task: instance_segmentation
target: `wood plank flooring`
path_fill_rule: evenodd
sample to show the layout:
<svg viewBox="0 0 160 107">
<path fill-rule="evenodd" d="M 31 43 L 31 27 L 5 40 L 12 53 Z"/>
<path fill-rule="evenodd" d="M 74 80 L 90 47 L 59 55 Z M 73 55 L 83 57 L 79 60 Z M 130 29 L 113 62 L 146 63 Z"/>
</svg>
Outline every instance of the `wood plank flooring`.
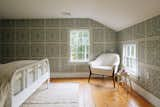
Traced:
<svg viewBox="0 0 160 107">
<path fill-rule="evenodd" d="M 119 88 L 113 88 L 113 85 L 112 80 L 105 79 L 99 78 L 95 79 L 91 79 L 90 83 L 88 83 L 88 80 L 83 78 L 78 78 L 80 79 L 51 79 L 51 82 L 76 82 L 80 83 L 80 87 L 83 88 L 84 85 L 89 85 L 91 87 L 93 99 L 95 103 L 96 107 L 153 107 L 150 103 L 140 96 L 133 91 L 132 92 L 127 94 L 126 90 L 124 90 L 124 88 L 120 86 Z"/>
</svg>

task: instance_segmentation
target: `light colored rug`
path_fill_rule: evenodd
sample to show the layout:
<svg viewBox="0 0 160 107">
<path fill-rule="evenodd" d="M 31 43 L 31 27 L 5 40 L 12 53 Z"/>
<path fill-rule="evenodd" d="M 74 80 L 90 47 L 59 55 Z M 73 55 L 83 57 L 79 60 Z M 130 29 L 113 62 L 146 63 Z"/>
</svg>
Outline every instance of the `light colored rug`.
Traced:
<svg viewBox="0 0 160 107">
<path fill-rule="evenodd" d="M 89 86 L 84 86 L 81 90 L 78 83 L 50 83 L 48 89 L 47 89 L 45 84 L 34 93 L 22 106 L 23 107 L 95 107 L 92 99 L 91 92 L 91 88 L 90 90 Z"/>
</svg>

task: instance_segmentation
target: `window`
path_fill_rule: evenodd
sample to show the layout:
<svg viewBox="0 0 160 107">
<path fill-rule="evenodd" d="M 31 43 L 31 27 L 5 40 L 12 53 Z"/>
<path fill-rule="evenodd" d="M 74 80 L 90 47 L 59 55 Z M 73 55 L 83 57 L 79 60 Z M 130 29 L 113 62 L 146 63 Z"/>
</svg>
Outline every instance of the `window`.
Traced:
<svg viewBox="0 0 160 107">
<path fill-rule="evenodd" d="M 137 75 L 137 63 L 136 48 L 136 44 L 124 44 L 123 47 L 123 64 L 128 71 L 132 74 L 135 75 Z"/>
<path fill-rule="evenodd" d="M 70 60 L 73 62 L 87 62 L 89 59 L 89 30 L 71 30 L 70 33 Z"/>
</svg>

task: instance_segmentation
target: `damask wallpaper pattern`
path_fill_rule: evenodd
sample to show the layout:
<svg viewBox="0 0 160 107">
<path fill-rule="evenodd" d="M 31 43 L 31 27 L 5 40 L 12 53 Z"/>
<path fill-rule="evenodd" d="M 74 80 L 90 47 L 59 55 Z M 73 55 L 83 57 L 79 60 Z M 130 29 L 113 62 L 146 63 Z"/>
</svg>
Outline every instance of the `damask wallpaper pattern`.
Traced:
<svg viewBox="0 0 160 107">
<path fill-rule="evenodd" d="M 50 63 L 52 72 L 68 72 L 68 76 L 70 72 L 89 72 L 88 67 L 86 63 L 73 63 L 69 62 L 69 30 L 76 29 L 90 29 L 90 38 L 91 42 L 90 51 L 90 59 L 92 59 L 99 54 L 103 52 L 109 52 L 118 50 L 119 53 L 122 57 L 122 48 L 123 44 L 128 43 L 137 43 L 138 69 L 138 77 L 136 83 L 159 98 L 160 98 L 160 54 L 160 15 L 143 22 L 137 24 L 118 32 L 116 32 L 105 26 L 93 20 L 89 19 L 32 19 L 10 20 L 0 20 L 0 62 L 5 63 L 11 61 L 25 59 L 40 59 L 45 57 L 49 58 Z M 149 74 L 149 78 L 147 78 L 147 74 Z"/>
<path fill-rule="evenodd" d="M 1 63 L 5 63 L 11 61 L 25 59 L 38 59 L 45 58 L 45 57 L 49 58 L 50 63 L 52 72 L 89 72 L 87 63 L 72 63 L 69 61 L 70 57 L 69 49 L 69 31 L 73 29 L 89 29 L 90 31 L 90 59 L 92 59 L 99 54 L 103 52 L 116 51 L 116 32 L 99 23 L 93 20 L 89 19 L 25 19 L 13 20 L 9 20 L 5 19 L 7 20 L 0 20 L 0 55 Z"/>
<path fill-rule="evenodd" d="M 160 98 L 160 57 L 160 15 L 135 25 L 118 32 L 118 46 L 118 50 L 122 57 L 122 48 L 123 44 L 128 43 L 135 43 L 137 44 L 138 68 L 138 79 L 135 81 L 142 87 L 156 96 Z M 149 79 L 148 77 L 149 74 Z"/>
</svg>

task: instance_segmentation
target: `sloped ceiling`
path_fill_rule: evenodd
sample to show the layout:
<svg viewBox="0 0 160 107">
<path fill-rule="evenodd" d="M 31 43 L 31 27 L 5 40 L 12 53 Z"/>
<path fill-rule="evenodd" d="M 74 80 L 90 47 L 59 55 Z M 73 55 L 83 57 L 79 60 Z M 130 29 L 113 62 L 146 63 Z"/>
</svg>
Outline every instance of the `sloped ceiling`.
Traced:
<svg viewBox="0 0 160 107">
<path fill-rule="evenodd" d="M 127 27 L 147 19 L 160 14 L 160 0 L 0 0 L 0 18 L 13 18 L 17 19 L 28 18 L 90 18 L 102 23 L 103 24 L 117 31 L 121 30 Z M 68 12 L 72 15 L 66 15 L 66 12 Z"/>
</svg>

